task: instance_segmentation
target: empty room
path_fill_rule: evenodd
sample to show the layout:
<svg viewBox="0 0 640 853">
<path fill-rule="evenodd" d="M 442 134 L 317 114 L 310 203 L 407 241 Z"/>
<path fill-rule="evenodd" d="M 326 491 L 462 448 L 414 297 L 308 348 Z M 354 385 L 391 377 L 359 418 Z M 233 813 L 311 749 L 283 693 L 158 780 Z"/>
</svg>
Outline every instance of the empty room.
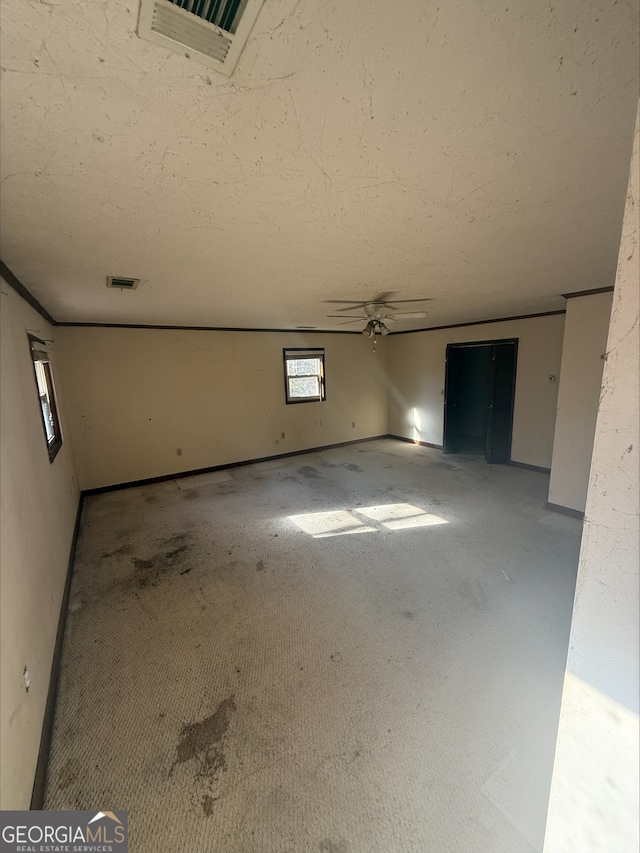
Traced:
<svg viewBox="0 0 640 853">
<path fill-rule="evenodd" d="M 638 849 L 638 3 L 631 2 L 395 4 L 298 0 L 6 0 L 2 3 L 1 274 L 1 621 L 0 794 L 2 850 L 204 853 L 632 853 Z"/>
</svg>

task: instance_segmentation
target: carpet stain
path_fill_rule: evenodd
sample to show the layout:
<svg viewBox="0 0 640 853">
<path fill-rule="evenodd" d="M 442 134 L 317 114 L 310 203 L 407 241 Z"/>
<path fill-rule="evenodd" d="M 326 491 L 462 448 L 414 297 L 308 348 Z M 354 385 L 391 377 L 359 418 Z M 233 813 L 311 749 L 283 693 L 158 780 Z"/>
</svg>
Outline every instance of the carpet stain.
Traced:
<svg viewBox="0 0 640 853">
<path fill-rule="evenodd" d="M 102 559 L 107 559 L 114 556 L 118 556 L 127 555 L 131 553 L 133 549 L 132 544 L 127 543 L 109 552 L 104 552 L 101 556 Z"/>
<path fill-rule="evenodd" d="M 212 796 L 208 794 L 205 794 L 202 799 L 202 803 L 201 803 L 204 814 L 208 817 L 213 813 L 213 808 L 214 800 Z"/>
<path fill-rule="evenodd" d="M 298 473 L 299 473 L 308 478 L 317 479 L 321 477 L 321 476 L 317 469 L 311 466 L 304 466 L 298 469 Z"/>
<path fill-rule="evenodd" d="M 221 746 L 230 724 L 233 713 L 236 709 L 234 697 L 231 696 L 221 702 L 213 713 L 201 721 L 183 725 L 176 751 L 176 760 L 169 773 L 170 776 L 174 766 L 196 758 L 200 758 L 200 766 L 197 776 L 215 777 L 217 772 L 226 768 L 226 759 Z"/>
<path fill-rule="evenodd" d="M 457 590 L 461 597 L 471 604 L 474 609 L 481 610 L 486 610 L 488 606 L 489 602 L 484 582 L 480 581 L 472 581 L 466 578 L 458 585 Z"/>
<path fill-rule="evenodd" d="M 182 575 L 186 574 L 190 571 L 191 567 L 185 559 L 194 545 L 193 541 L 189 534 L 183 533 L 178 533 L 169 537 L 158 540 L 161 549 L 155 554 L 147 558 L 132 556 L 130 560 L 136 570 L 133 578 L 129 577 L 124 580 L 124 586 L 132 584 L 139 589 L 157 586 L 164 579 L 176 573 Z"/>
<path fill-rule="evenodd" d="M 327 838 L 320 842 L 319 849 L 322 853 L 348 853 L 349 848 L 347 842 L 343 839 L 337 841 Z"/>
<path fill-rule="evenodd" d="M 155 494 L 149 494 L 151 495 L 147 495 L 144 499 L 145 504 L 154 504 L 158 502 L 158 496 Z"/>
<path fill-rule="evenodd" d="M 65 763 L 58 778 L 58 786 L 63 790 L 74 784 L 80 776 L 82 771 L 82 766 L 80 760 L 75 757 L 70 757 Z"/>
<path fill-rule="evenodd" d="M 402 614 L 404 618 L 411 620 L 415 618 L 416 614 L 414 611 L 406 610 L 404 610 Z"/>
<path fill-rule="evenodd" d="M 140 570 L 153 568 L 154 564 L 153 560 L 142 559 L 136 557 L 132 557 L 131 560 L 136 569 Z"/>
<path fill-rule="evenodd" d="M 201 495 L 197 489 L 188 489 L 182 491 L 182 496 L 184 500 L 192 500 L 196 499 Z"/>
<path fill-rule="evenodd" d="M 255 566 L 257 572 L 264 572 L 266 569 L 265 564 L 263 560 L 259 560 L 256 564 L 256 568 Z"/>
<path fill-rule="evenodd" d="M 173 561 L 178 555 L 183 553 L 187 551 L 187 544 L 182 544 L 165 552 L 163 556 L 165 560 Z"/>
<path fill-rule="evenodd" d="M 321 459 L 319 464 L 323 467 L 330 468 L 335 468 L 339 467 L 339 466 L 325 459 Z"/>
<path fill-rule="evenodd" d="M 351 463 L 352 464 L 345 464 L 343 467 L 353 472 L 358 472 L 362 474 L 363 470 L 359 465 Z"/>
<path fill-rule="evenodd" d="M 459 466 L 457 466 L 447 462 L 441 461 L 435 461 L 430 463 L 432 467 L 434 467 L 445 470 L 451 470 Z"/>
</svg>

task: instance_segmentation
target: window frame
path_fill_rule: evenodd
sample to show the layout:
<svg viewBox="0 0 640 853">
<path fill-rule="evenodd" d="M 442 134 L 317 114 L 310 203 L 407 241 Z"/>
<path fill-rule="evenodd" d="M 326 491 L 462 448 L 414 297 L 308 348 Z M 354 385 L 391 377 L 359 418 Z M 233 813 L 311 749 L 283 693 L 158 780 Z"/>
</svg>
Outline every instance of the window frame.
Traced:
<svg viewBox="0 0 640 853">
<path fill-rule="evenodd" d="M 301 347 L 283 348 L 283 363 L 285 394 L 285 400 L 287 405 L 292 404 L 318 402 L 326 401 L 325 359 L 325 348 Z M 312 376 L 318 378 L 320 386 L 320 396 L 294 397 L 290 395 L 289 379 L 298 378 L 301 376 Z M 294 376 L 289 376 L 287 365 L 289 361 L 293 361 L 305 358 L 309 358 L 318 359 L 320 363 L 320 373 L 305 374 Z"/>
<path fill-rule="evenodd" d="M 54 461 L 63 443 L 63 439 L 50 356 L 46 349 L 47 344 L 43 340 L 28 333 L 29 348 L 34 374 L 34 379 L 44 435 L 50 463 Z M 42 365 L 42 371 L 47 392 L 51 421 L 50 425 L 53 431 L 53 435 L 50 440 L 47 433 L 47 427 L 45 419 L 45 410 L 42 404 L 42 398 L 36 364 Z"/>
</svg>

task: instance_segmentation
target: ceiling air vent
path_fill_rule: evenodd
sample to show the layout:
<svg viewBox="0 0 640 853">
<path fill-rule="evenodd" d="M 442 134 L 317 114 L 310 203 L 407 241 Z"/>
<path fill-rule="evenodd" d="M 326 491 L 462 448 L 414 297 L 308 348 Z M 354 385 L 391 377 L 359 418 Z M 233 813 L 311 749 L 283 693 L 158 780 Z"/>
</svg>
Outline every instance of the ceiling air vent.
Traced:
<svg viewBox="0 0 640 853">
<path fill-rule="evenodd" d="M 138 28 L 138 36 L 175 52 L 198 61 L 228 76 L 232 73 L 264 0 L 141 0 Z"/>
<path fill-rule="evenodd" d="M 107 279 L 107 287 L 111 287 L 116 288 L 130 290 L 136 289 L 141 279 L 108 276 Z"/>
</svg>

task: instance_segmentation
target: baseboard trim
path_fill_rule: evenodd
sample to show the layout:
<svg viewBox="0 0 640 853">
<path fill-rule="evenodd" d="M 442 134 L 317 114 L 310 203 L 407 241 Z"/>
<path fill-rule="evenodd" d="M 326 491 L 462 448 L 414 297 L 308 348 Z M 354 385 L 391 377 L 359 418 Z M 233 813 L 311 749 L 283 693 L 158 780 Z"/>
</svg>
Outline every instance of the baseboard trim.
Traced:
<svg viewBox="0 0 640 853">
<path fill-rule="evenodd" d="M 551 469 L 546 467 L 533 465 L 526 463 L 514 461 L 509 462 L 511 466 L 547 474 L 550 474 Z"/>
<path fill-rule="evenodd" d="M 608 292 L 614 292 L 614 286 L 607 286 L 603 287 L 585 290 L 566 293 L 561 294 L 562 297 L 566 299 L 581 297 L 586 296 Z"/>
<path fill-rule="evenodd" d="M 560 505 L 547 501 L 545 504 L 545 509 L 556 512 L 564 515 L 582 520 L 584 519 L 584 512 Z"/>
<path fill-rule="evenodd" d="M 82 497 L 131 488 L 155 484 L 197 475 L 236 468 L 273 460 L 283 459 L 330 449 L 348 446 L 392 437 L 388 433 L 374 436 L 320 446 L 278 454 L 227 463 L 219 465 L 200 468 L 132 481 L 82 490 Z"/>
<path fill-rule="evenodd" d="M 79 498 L 73 535 L 69 556 L 67 571 L 56 636 L 47 697 L 38 756 L 30 806 L 30 810 L 42 810 L 44 803 L 49 759 L 60 673 L 63 643 L 67 616 L 76 550 L 80 528 L 83 500 L 82 493 Z"/>
<path fill-rule="evenodd" d="M 438 444 L 420 441 L 412 439 L 406 437 L 393 434 L 388 434 L 386 437 L 397 440 L 412 444 L 439 450 L 443 451 L 443 446 Z"/>
</svg>

